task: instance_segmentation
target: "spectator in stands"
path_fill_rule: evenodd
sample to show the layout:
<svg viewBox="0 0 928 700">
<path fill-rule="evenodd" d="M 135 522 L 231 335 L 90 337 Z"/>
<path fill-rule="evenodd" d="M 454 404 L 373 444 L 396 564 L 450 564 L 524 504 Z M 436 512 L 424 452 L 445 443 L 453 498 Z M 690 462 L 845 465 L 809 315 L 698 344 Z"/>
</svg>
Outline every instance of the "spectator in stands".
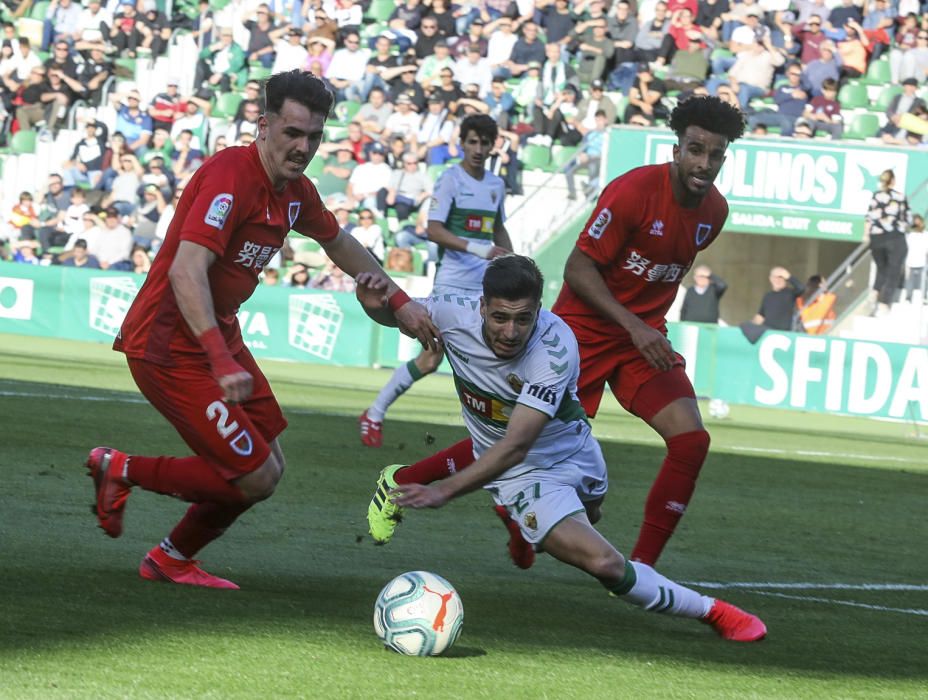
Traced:
<svg viewBox="0 0 928 700">
<path fill-rule="evenodd" d="M 171 169 L 165 168 L 165 159 L 162 153 L 150 151 L 146 157 L 145 173 L 142 176 L 142 186 L 153 185 L 161 192 L 163 197 L 170 198 L 178 178 L 174 174 Z"/>
<path fill-rule="evenodd" d="M 134 246 L 131 251 L 129 260 L 132 266 L 132 271 L 137 274 L 147 274 L 151 267 L 151 260 L 145 248 L 138 246 Z"/>
<path fill-rule="evenodd" d="M 728 0 L 705 0 L 699 2 L 694 23 L 702 29 L 706 36 L 713 42 L 718 42 L 721 38 L 723 23 L 722 16 L 729 11 L 730 8 Z"/>
<path fill-rule="evenodd" d="M 99 261 L 95 256 L 88 253 L 88 244 L 86 240 L 82 238 L 78 238 L 75 242 L 71 253 L 61 264 L 65 266 L 92 269 L 100 269 L 101 266 Z M 92 222 L 95 217 L 91 213 L 88 218 Z"/>
<path fill-rule="evenodd" d="M 349 179 L 346 191 L 349 201 L 357 203 L 370 209 L 377 209 L 377 195 L 383 184 L 390 181 L 392 171 L 385 161 L 385 150 L 382 144 L 374 143 L 369 150 L 370 161 L 362 164 L 355 168 Z"/>
<path fill-rule="evenodd" d="M 65 229 L 65 224 L 68 209 L 71 204 L 71 190 L 64 187 L 63 178 L 59 173 L 53 173 L 48 177 L 46 190 L 42 198 L 39 214 L 41 225 L 38 231 L 38 238 L 43 244 L 43 248 L 53 245 L 60 245 L 62 237 L 65 241 L 67 237 L 62 235 Z"/>
<path fill-rule="evenodd" d="M 120 0 L 120 4 L 114 15 L 114 20 L 109 32 L 109 42 L 121 56 L 136 58 L 140 47 L 149 48 L 153 40 L 153 33 L 148 27 L 138 16 L 133 0 Z"/>
<path fill-rule="evenodd" d="M 405 220 L 412 214 L 418 211 L 422 204 L 431 196 L 432 184 L 427 174 L 423 173 L 419 167 L 419 160 L 414 153 L 405 153 L 402 158 L 403 168 L 392 172 L 388 185 L 380 190 L 377 195 L 377 204 L 380 211 L 387 212 L 388 208 L 393 208 L 399 221 Z"/>
<path fill-rule="evenodd" d="M 907 252 L 906 235 L 912 222 L 911 218 L 912 214 L 905 194 L 894 188 L 895 180 L 894 170 L 889 169 L 882 172 L 880 176 L 880 189 L 874 193 L 869 205 L 864 226 L 865 241 L 869 241 L 870 251 L 876 268 L 876 272 L 871 295 L 871 301 L 875 302 L 872 313 L 878 316 L 884 316 L 888 314 L 900 284 Z"/>
<path fill-rule="evenodd" d="M 664 80 L 666 90 L 676 90 L 687 93 L 703 85 L 709 70 L 711 49 L 710 44 L 700 41 L 690 41 L 685 50 L 678 50 L 674 54 Z"/>
<path fill-rule="evenodd" d="M 828 40 L 826 36 L 822 31 L 822 16 L 817 14 L 812 14 L 803 24 L 797 23 L 793 29 L 794 34 L 799 40 L 801 44 L 800 61 L 803 65 L 808 65 L 812 62 L 820 58 L 820 48 L 823 42 Z M 823 8 L 822 13 L 827 15 L 827 11 Z"/>
<path fill-rule="evenodd" d="M 680 321 L 718 324 L 720 315 L 720 300 L 729 286 L 721 277 L 713 274 L 710 267 L 706 265 L 698 265 L 695 269 L 693 275 L 693 283 L 685 292 L 680 314 Z"/>
<path fill-rule="evenodd" d="M 74 188 L 70 190 L 70 201 L 69 205 L 65 211 L 65 215 L 63 221 L 63 230 L 66 235 L 62 236 L 50 241 L 48 245 L 43 244 L 43 249 L 47 250 L 52 246 L 64 246 L 67 242 L 71 235 L 80 233 L 83 229 L 82 219 L 84 215 L 91 211 L 86 201 L 86 194 L 84 190 L 79 188 Z"/>
<path fill-rule="evenodd" d="M 547 108 L 551 106 L 568 84 L 579 90 L 580 82 L 574 69 L 562 59 L 562 48 L 560 44 L 549 42 L 545 46 L 546 60 L 541 69 L 541 79 L 540 94 L 535 103 L 535 108 Z"/>
<path fill-rule="evenodd" d="M 829 30 L 840 30 L 846 25 L 848 20 L 853 20 L 858 23 L 863 22 L 863 13 L 860 7 L 855 4 L 853 0 L 841 0 L 841 4 L 836 6 L 831 9 L 827 17 L 826 26 Z"/>
<path fill-rule="evenodd" d="M 406 137 L 413 137 L 418 129 L 420 119 L 413 107 L 412 99 L 407 94 L 400 94 L 396 99 L 395 106 L 395 110 L 387 120 L 384 131 L 390 135 L 400 134 Z"/>
<path fill-rule="evenodd" d="M 440 165 L 447 161 L 450 157 L 448 148 L 455 124 L 453 116 L 449 114 L 440 96 L 434 95 L 429 98 L 427 111 L 422 117 L 416 130 L 413 135 L 412 144 L 418 158 L 423 160 L 430 165 Z"/>
<path fill-rule="evenodd" d="M 375 88 L 386 90 L 389 83 L 397 79 L 399 75 L 401 66 L 399 58 L 392 53 L 392 43 L 386 35 L 379 35 L 374 41 L 374 51 L 367 61 L 361 83 L 355 90 L 351 90 L 347 93 L 354 99 L 363 103 L 368 99 L 371 91 Z"/>
<path fill-rule="evenodd" d="M 586 167 L 588 174 L 588 179 L 583 194 L 588 198 L 594 194 L 599 188 L 599 171 L 605 133 L 609 122 L 605 111 L 601 109 L 595 113 L 595 128 L 586 131 L 580 144 L 578 151 L 567 164 L 564 171 L 568 189 L 568 200 L 575 200 L 577 195 L 574 177 L 577 170 Z"/>
<path fill-rule="evenodd" d="M 250 63 L 258 63 L 267 69 L 272 67 L 275 55 L 273 41 L 270 35 L 275 26 L 271 19 L 269 6 L 261 2 L 242 24 L 250 32 L 248 45 L 246 51 Z"/>
<path fill-rule="evenodd" d="M 866 35 L 870 42 L 868 49 L 870 61 L 880 60 L 884 52 L 888 50 L 891 42 L 893 29 L 896 23 L 897 15 L 895 7 L 891 6 L 889 0 L 864 0 L 865 9 L 862 20 L 856 20 L 862 28 L 862 33 Z"/>
<path fill-rule="evenodd" d="M 688 51 L 691 44 L 696 43 L 701 49 L 706 43 L 706 38 L 701 28 L 694 23 L 695 14 L 687 7 L 681 7 L 672 14 L 670 27 L 663 40 L 656 62 L 657 66 L 663 66 L 671 63 L 676 53 L 680 51 Z"/>
<path fill-rule="evenodd" d="M 579 112 L 577 102 L 578 90 L 572 85 L 568 84 L 547 109 L 535 111 L 535 130 L 547 139 L 543 144 L 550 145 L 554 140 L 565 146 L 575 146 L 579 144 L 583 137 L 577 126 Z"/>
<path fill-rule="evenodd" d="M 167 80 L 165 91 L 157 94 L 152 100 L 148 109 L 148 113 L 152 120 L 153 129 L 162 128 L 170 132 L 174 122 L 186 112 L 186 104 L 178 92 L 180 82 L 178 78 L 172 77 Z"/>
<path fill-rule="evenodd" d="M 759 21 L 763 14 L 763 9 L 753 0 L 739 0 L 731 3 L 729 10 L 721 15 L 723 20 L 722 37 L 723 41 L 733 40 L 735 31 L 741 26 L 747 26 L 756 34 L 756 38 L 760 39 L 765 35 L 769 35 L 769 28 Z"/>
<path fill-rule="evenodd" d="M 489 114 L 497 123 L 501 129 L 508 129 L 510 122 L 515 113 L 515 101 L 512 94 L 508 91 L 505 81 L 500 78 L 494 78 L 489 93 L 484 98 L 485 113 Z M 536 73 L 535 79 L 537 82 L 537 63 L 532 62 Z"/>
<path fill-rule="evenodd" d="M 574 28 L 576 19 L 570 8 L 569 0 L 555 0 L 553 4 L 549 4 L 543 8 L 541 16 L 541 23 L 545 30 L 547 43 L 567 45 Z"/>
<path fill-rule="evenodd" d="M 784 267 L 778 266 L 771 269 L 769 278 L 771 290 L 764 295 L 758 311 L 753 318 L 753 323 L 765 326 L 775 330 L 788 331 L 792 329 L 796 300 L 802 292 L 803 287 L 801 281 L 795 277 Z"/>
<path fill-rule="evenodd" d="M 453 68 L 452 76 L 447 76 L 444 70 L 441 75 L 442 82 L 439 88 L 444 94 L 447 107 L 453 111 L 457 107 L 453 104 L 462 94 L 460 85 L 473 84 L 479 85 L 479 95 L 486 95 L 491 89 L 495 74 L 487 58 L 482 58 L 475 46 L 469 46 L 465 56 L 457 61 Z M 453 99 L 448 99 L 447 95 L 454 93 Z"/>
<path fill-rule="evenodd" d="M 260 116 L 260 107 L 257 101 L 249 100 L 243 107 L 241 113 L 241 117 L 234 120 L 227 134 L 228 138 L 233 142 L 238 141 L 242 134 L 246 133 L 256 137 L 258 132 L 258 120 Z"/>
<path fill-rule="evenodd" d="M 388 250 L 384 268 L 389 272 L 412 273 L 414 269 L 412 251 L 407 247 L 393 247 Z"/>
<path fill-rule="evenodd" d="M 322 175 L 328 175 L 333 178 L 342 180 L 347 182 L 354 170 L 358 164 L 354 158 L 352 149 L 350 145 L 344 141 L 335 144 L 330 153 L 334 154 L 327 157 L 325 164 L 322 170 Z"/>
<path fill-rule="evenodd" d="M 29 39 L 21 36 L 17 41 L 17 45 L 12 57 L 8 61 L 2 78 L 8 90 L 15 93 L 23 84 L 27 83 L 33 69 L 42 67 L 41 60 L 32 49 Z"/>
<path fill-rule="evenodd" d="M 900 124 L 903 114 L 914 113 L 918 110 L 927 108 L 925 101 L 917 95 L 918 83 L 915 78 L 906 78 L 902 83 L 903 91 L 892 98 L 886 110 L 887 122 L 879 132 L 884 141 L 899 140 L 904 139 L 904 130 Z"/>
<path fill-rule="evenodd" d="M 313 73 L 319 77 L 323 77 L 331 62 L 336 45 L 335 41 L 329 39 L 321 36 L 315 36 L 307 39 L 307 56 L 303 69 Z"/>
<path fill-rule="evenodd" d="M 104 222 L 95 246 L 89 242 L 89 251 L 98 258 L 102 269 L 129 269 L 128 260 L 133 243 L 131 231 L 120 221 L 120 212 L 114 205 L 105 209 Z"/>
<path fill-rule="evenodd" d="M 822 94 L 812 98 L 811 102 L 807 105 L 803 116 L 810 124 L 814 131 L 823 131 L 830 134 L 832 139 L 836 140 L 842 137 L 844 128 L 841 107 L 836 98 L 838 86 L 837 81 L 832 78 L 826 78 L 822 86 Z"/>
<path fill-rule="evenodd" d="M 386 150 L 386 161 L 392 171 L 404 170 L 403 157 L 408 151 L 406 139 L 402 135 L 398 135 L 391 138 L 389 142 L 389 146 Z"/>
<path fill-rule="evenodd" d="M 326 72 L 325 76 L 336 90 L 336 101 L 348 99 L 349 95 L 349 90 L 353 85 L 356 91 L 364 79 L 370 51 L 360 46 L 360 35 L 355 31 L 349 31 L 344 37 L 344 47 L 336 50 Z"/>
<path fill-rule="evenodd" d="M 186 106 L 184 115 L 174 121 L 171 131 L 171 139 L 175 141 L 180 138 L 181 132 L 186 131 L 191 131 L 191 147 L 202 151 L 205 147 L 209 125 L 208 119 L 211 107 L 208 97 L 200 96 L 209 92 L 201 88 L 201 92 L 187 96 L 185 100 Z"/>
<path fill-rule="evenodd" d="M 775 69 L 785 63 L 785 57 L 773 47 L 768 36 L 758 39 L 751 49 L 739 53 L 735 62 L 729 70 L 728 76 L 730 85 L 736 93 L 742 110 L 746 110 L 752 99 L 763 96 L 770 90 Z"/>
<path fill-rule="evenodd" d="M 303 27 L 309 40 L 316 38 L 322 38 L 332 43 L 333 48 L 340 34 L 337 22 L 329 16 L 327 12 L 322 7 L 315 10 L 314 18 Z"/>
<path fill-rule="evenodd" d="M 255 80 L 249 80 L 246 84 L 242 96 L 243 100 L 240 104 L 234 119 L 239 119 L 243 118 L 245 106 L 251 102 L 257 102 L 259 109 L 259 113 L 263 113 L 265 109 L 265 98 L 259 82 Z"/>
<path fill-rule="evenodd" d="M 171 155 L 173 177 L 183 180 L 193 174 L 205 159 L 203 151 L 199 148 L 194 140 L 193 132 L 188 129 L 184 129 L 173 139 L 174 149 Z"/>
<path fill-rule="evenodd" d="M 435 20 L 438 25 L 438 33 L 443 37 L 450 40 L 457 36 L 457 32 L 456 21 L 454 15 L 454 11 L 449 0 L 432 0 L 431 5 L 426 9 L 427 16 Z"/>
<path fill-rule="evenodd" d="M 266 268 L 262 271 L 261 278 L 261 283 L 265 286 L 280 286 L 280 276 L 278 268 Z"/>
<path fill-rule="evenodd" d="M 836 48 L 832 41 L 828 40 L 822 42 L 819 47 L 819 57 L 804 66 L 802 83 L 807 92 L 814 97 L 822 94 L 824 81 L 828 79 L 839 81 L 840 77 L 840 67 L 836 59 Z"/>
<path fill-rule="evenodd" d="M 637 62 L 635 58 L 635 41 L 638 31 L 638 24 L 632 12 L 629 0 L 619 0 L 614 6 L 613 13 L 607 18 L 607 29 L 608 35 L 613 42 L 614 51 L 612 60 L 617 67 L 623 64 Z"/>
<path fill-rule="evenodd" d="M 796 312 L 794 330 L 814 335 L 827 334 L 833 325 L 836 315 L 834 308 L 836 297 L 834 293 L 827 290 L 824 279 L 820 274 L 810 276 L 802 293 L 796 300 Z"/>
<path fill-rule="evenodd" d="M 355 120 L 360 123 L 363 134 L 370 138 L 379 139 L 393 110 L 393 106 L 386 102 L 386 97 L 383 89 L 375 86 L 369 93 L 367 101 L 363 104 L 355 116 Z"/>
<path fill-rule="evenodd" d="M 155 128 L 144 157 L 146 162 L 156 155 L 161 155 L 164 159 L 169 159 L 173 150 L 173 146 L 170 141 L 170 135 L 168 131 L 163 128 Z"/>
<path fill-rule="evenodd" d="M 911 78 L 918 80 L 924 81 L 928 72 L 928 26 L 924 22 L 916 37 L 916 46 L 905 52 L 900 61 L 899 73 L 900 79 L 905 80 Z"/>
<path fill-rule="evenodd" d="M 287 272 L 283 285 L 295 288 L 305 288 L 309 286 L 310 279 L 308 267 L 301 263 L 294 263 Z"/>
<path fill-rule="evenodd" d="M 361 4 L 352 0 L 335 0 L 330 6 L 334 18 L 340 30 L 344 31 L 350 29 L 359 30 L 363 19 L 363 10 Z"/>
<path fill-rule="evenodd" d="M 906 280 L 905 285 L 906 301 L 911 302 L 922 303 L 924 299 L 924 294 L 926 287 L 925 271 L 928 266 L 928 235 L 925 231 L 925 221 L 923 215 L 915 214 L 912 218 L 912 224 L 906 236 L 907 249 L 906 264 Z"/>
<path fill-rule="evenodd" d="M 271 31 L 269 35 L 273 42 L 275 58 L 271 68 L 272 73 L 284 72 L 294 69 L 303 69 L 309 54 L 302 42 L 303 32 L 297 27 L 290 25 L 285 25 Z"/>
<path fill-rule="evenodd" d="M 150 40 L 145 46 L 150 49 L 152 58 L 156 58 L 164 54 L 170 40 L 172 31 L 167 18 L 164 13 L 158 10 L 156 0 L 143 0 L 141 4 L 143 12 L 139 18 L 140 23 L 150 32 Z"/>
<path fill-rule="evenodd" d="M 434 83 L 439 81 L 439 75 L 442 70 L 451 69 L 454 65 L 454 59 L 451 57 L 449 48 L 446 42 L 442 39 L 435 44 L 434 53 L 424 59 L 416 74 L 417 81 L 427 89 Z"/>
<path fill-rule="evenodd" d="M 48 117 L 48 101 L 41 99 L 47 90 L 46 73 L 44 66 L 38 65 L 31 70 L 19 93 L 20 104 L 16 109 L 16 116 L 20 129 L 29 130 L 37 125 L 44 126 Z M 51 99 L 55 99 L 52 94 Z"/>
<path fill-rule="evenodd" d="M 483 35 L 485 24 L 483 20 L 477 19 L 468 26 L 467 33 L 459 38 L 454 44 L 452 48 L 452 55 L 459 61 L 466 57 L 468 51 L 472 46 L 477 48 L 477 53 L 482 57 L 487 57 L 488 41 Z"/>
<path fill-rule="evenodd" d="M 54 42 L 54 49 L 52 55 L 43 63 L 48 72 L 52 69 L 60 70 L 72 79 L 77 77 L 77 66 L 70 54 L 70 46 L 66 41 L 61 40 Z M 77 92 L 82 92 L 84 87 L 81 87 Z"/>
<path fill-rule="evenodd" d="M 117 93 L 113 93 L 113 102 L 117 109 L 116 130 L 125 137 L 126 145 L 129 150 L 140 155 L 143 154 L 151 138 L 153 127 L 151 117 L 140 108 L 141 96 L 137 90 L 131 90 L 122 101 Z"/>
<path fill-rule="evenodd" d="M 51 0 L 46 9 L 43 24 L 43 31 L 42 50 L 46 50 L 59 38 L 71 43 L 80 37 L 80 22 L 82 9 L 80 5 L 70 0 Z"/>
<path fill-rule="evenodd" d="M 160 217 L 167 205 L 161 190 L 154 184 L 148 184 L 143 186 L 143 193 L 141 203 L 135 214 L 135 222 L 131 232 L 134 244 L 146 251 L 151 249 L 156 235 L 157 224 Z"/>
<path fill-rule="evenodd" d="M 496 73 L 497 77 L 508 78 L 521 77 L 527 70 L 529 62 L 543 62 L 545 58 L 545 52 L 544 43 L 538 39 L 538 25 L 531 21 L 526 21 L 521 28 L 521 36 L 515 43 L 509 58 Z"/>
<path fill-rule="evenodd" d="M 527 124 L 534 123 L 534 111 L 537 103 L 541 104 L 541 65 L 532 61 L 529 65 L 528 71 L 510 93 L 513 97 L 518 115 L 521 121 Z"/>
<path fill-rule="evenodd" d="M 353 279 L 347 275 L 330 260 L 328 260 L 323 268 L 314 276 L 309 285 L 312 288 L 330 291 L 353 292 L 355 288 L 355 284 Z"/>
<path fill-rule="evenodd" d="M 415 53 L 418 65 L 421 65 L 426 58 L 434 54 L 436 45 L 440 41 L 444 42 L 444 38 L 439 34 L 437 21 L 433 18 L 423 17 L 417 29 L 408 25 L 408 28 L 414 30 L 416 35 L 415 46 Z"/>
<path fill-rule="evenodd" d="M 9 223 L 12 234 L 11 238 L 13 242 L 23 239 L 35 239 L 37 231 L 41 224 L 38 217 L 38 212 L 35 207 L 32 193 L 24 190 L 19 196 L 17 204 L 12 207 Z"/>
<path fill-rule="evenodd" d="M 903 77 L 910 77 L 900 75 L 900 70 L 903 57 L 918 45 L 918 34 L 923 33 L 928 40 L 928 33 L 920 28 L 918 15 L 913 12 L 904 16 L 895 34 L 895 44 L 889 54 L 892 83 L 899 83 Z"/>
<path fill-rule="evenodd" d="M 652 62 L 657 60 L 664 37 L 670 29 L 670 21 L 668 17 L 667 4 L 660 0 L 654 6 L 654 15 L 650 21 L 642 21 L 635 39 L 635 58 L 640 62 Z"/>
<path fill-rule="evenodd" d="M 198 11 L 197 16 L 193 18 L 190 35 L 192 39 L 196 42 L 197 50 L 200 51 L 205 47 L 210 45 L 214 39 L 214 31 L 216 27 L 213 13 L 209 6 L 209 0 L 198 0 Z"/>
<path fill-rule="evenodd" d="M 109 33 L 113 20 L 112 14 L 106 9 L 102 7 L 100 0 L 89 0 L 85 3 L 86 7 L 82 11 L 78 23 L 78 30 L 77 42 L 89 42 L 102 44 Z"/>
<path fill-rule="evenodd" d="M 612 39 L 607 36 L 607 23 L 604 18 L 591 21 L 591 37 L 579 43 L 577 57 L 577 74 L 583 84 L 600 79 L 604 76 L 606 66 L 611 63 L 615 49 Z"/>
<path fill-rule="evenodd" d="M 374 220 L 374 212 L 369 208 L 365 207 L 360 210 L 358 216 L 358 225 L 351 230 L 351 234 L 381 265 L 384 259 L 385 250 L 384 233 L 380 226 Z"/>
<path fill-rule="evenodd" d="M 655 78 L 648 63 L 644 62 L 639 64 L 636 78 L 629 91 L 629 101 L 623 118 L 625 123 L 646 126 L 654 125 L 657 119 L 665 119 L 668 115 L 666 110 L 661 101 L 666 92 L 666 88 L 662 80 Z"/>
<path fill-rule="evenodd" d="M 100 104 L 102 100 L 102 89 L 105 82 L 115 75 L 115 66 L 112 61 L 108 59 L 101 46 L 93 46 L 83 50 L 84 54 L 79 55 L 81 59 L 77 67 L 77 79 L 85 86 L 84 99 L 91 104 Z"/>
<path fill-rule="evenodd" d="M 802 69 L 798 64 L 790 64 L 786 70 L 787 82 L 776 87 L 773 93 L 773 97 L 777 110 L 763 109 L 748 116 L 748 127 L 753 129 L 756 124 L 762 123 L 768 126 L 778 127 L 782 136 L 791 136 L 797 119 L 803 116 L 809 104 L 809 95 L 801 86 Z"/>
<path fill-rule="evenodd" d="M 866 74 L 868 62 L 868 47 L 872 46 L 870 40 L 859 23 L 850 18 L 844 27 L 846 38 L 837 43 L 838 52 L 842 63 L 839 73 L 843 79 L 858 78 Z"/>
<path fill-rule="evenodd" d="M 230 89 L 232 79 L 244 70 L 246 66 L 246 54 L 238 44 L 233 41 L 233 32 L 231 28 L 222 28 L 219 33 L 219 42 L 210 45 L 201 51 L 197 65 L 194 80 L 194 86 L 201 86 L 205 84 L 212 87 L 218 86 L 221 90 L 226 91 Z"/>
<path fill-rule="evenodd" d="M 41 264 L 41 261 L 37 254 L 40 245 L 38 241 L 31 239 L 21 239 L 12 244 L 13 253 L 12 258 L 12 262 L 24 264 L 37 265 Z"/>
<path fill-rule="evenodd" d="M 487 51 L 487 60 L 495 76 L 509 78 L 509 70 L 507 66 L 518 38 L 513 30 L 513 20 L 507 16 L 503 16 L 488 23 L 484 29 L 484 35 L 489 37 Z"/>
<path fill-rule="evenodd" d="M 126 153 L 113 163 L 113 168 L 116 174 L 112 181 L 108 192 L 101 202 L 103 207 L 108 207 L 117 212 L 117 216 L 130 216 L 138 206 L 139 200 L 137 193 L 142 181 L 144 170 L 137 157 L 131 153 Z M 98 256 L 103 262 L 104 256 Z M 91 241 L 91 250 L 93 246 Z"/>
<path fill-rule="evenodd" d="M 97 189 L 105 192 L 111 189 L 112 181 L 118 174 L 116 168 L 122 155 L 132 152 L 127 147 L 125 138 L 121 133 L 117 131 L 111 137 L 103 156 L 103 173 L 97 186 Z"/>
<path fill-rule="evenodd" d="M 604 90 L 605 86 L 602 80 L 594 80 L 590 85 L 589 94 L 581 99 L 578 105 L 578 119 L 577 128 L 584 134 L 589 131 L 597 128 L 596 113 L 601 110 L 605 113 L 607 125 L 615 123 L 617 115 L 616 107 L 610 98 L 606 96 Z"/>
</svg>

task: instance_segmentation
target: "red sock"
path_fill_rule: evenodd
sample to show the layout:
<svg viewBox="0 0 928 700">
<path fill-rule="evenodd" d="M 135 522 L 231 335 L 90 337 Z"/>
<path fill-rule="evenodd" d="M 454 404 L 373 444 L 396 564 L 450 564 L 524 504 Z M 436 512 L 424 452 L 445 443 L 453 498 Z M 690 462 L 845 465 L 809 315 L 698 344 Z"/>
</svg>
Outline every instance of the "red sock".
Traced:
<svg viewBox="0 0 928 700">
<path fill-rule="evenodd" d="M 127 476 L 130 481 L 146 490 L 176 497 L 191 502 L 210 502 L 230 504 L 241 504 L 245 499 L 239 488 L 219 475 L 205 459 L 195 456 L 182 458 L 130 456 L 127 468 Z"/>
<path fill-rule="evenodd" d="M 178 551 L 186 557 L 191 558 L 208 544 L 222 535 L 229 526 L 244 512 L 252 505 L 248 503 L 224 504 L 210 502 L 192 504 L 184 516 L 171 532 L 169 536 L 172 543 Z"/>
<path fill-rule="evenodd" d="M 666 441 L 668 451 L 657 477 L 653 484 L 646 501 L 643 521 L 637 541 L 631 555 L 632 559 L 653 566 L 657 560 L 683 514 L 695 488 L 697 478 L 708 451 L 710 440 L 707 431 L 699 430 L 674 436 Z"/>
<path fill-rule="evenodd" d="M 393 476 L 398 484 L 410 483 L 427 484 L 444 478 L 456 472 L 465 468 L 474 462 L 472 440 L 468 438 L 399 471 Z"/>
</svg>

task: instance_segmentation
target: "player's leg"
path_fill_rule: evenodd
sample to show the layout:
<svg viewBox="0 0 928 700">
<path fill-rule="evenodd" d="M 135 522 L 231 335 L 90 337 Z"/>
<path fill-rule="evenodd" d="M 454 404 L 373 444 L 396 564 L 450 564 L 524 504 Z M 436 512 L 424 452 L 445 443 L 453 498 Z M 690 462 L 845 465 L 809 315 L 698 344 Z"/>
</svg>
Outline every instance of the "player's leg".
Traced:
<svg viewBox="0 0 928 700">
<path fill-rule="evenodd" d="M 735 641 L 758 641 L 766 635 L 766 627 L 760 619 L 728 603 L 705 596 L 664 576 L 647 564 L 627 560 L 592 526 L 584 513 L 580 512 L 560 520 L 547 535 L 543 542 L 544 550 L 559 560 L 583 570 L 597 579 L 611 594 L 645 610 L 701 620 L 709 624 L 723 637 Z"/>
<path fill-rule="evenodd" d="M 388 381 L 381 390 L 373 403 L 362 414 L 359 418 L 360 434 L 362 443 L 370 447 L 380 447 L 382 443 L 382 425 L 388 408 L 417 381 L 423 377 L 436 371 L 443 358 L 443 351 L 424 350 L 415 358 L 396 368 Z"/>
<path fill-rule="evenodd" d="M 631 558 L 651 565 L 655 564 L 690 502 L 700 470 L 708 453 L 710 438 L 703 425 L 692 385 L 685 373 L 681 358 L 679 363 L 669 371 L 661 372 L 645 366 L 644 360 L 634 360 L 620 370 L 623 374 L 613 389 L 623 406 L 649 424 L 665 441 L 667 452 L 647 497 L 644 509 L 644 517 Z M 641 384 L 631 392 L 627 388 L 639 380 Z"/>
</svg>

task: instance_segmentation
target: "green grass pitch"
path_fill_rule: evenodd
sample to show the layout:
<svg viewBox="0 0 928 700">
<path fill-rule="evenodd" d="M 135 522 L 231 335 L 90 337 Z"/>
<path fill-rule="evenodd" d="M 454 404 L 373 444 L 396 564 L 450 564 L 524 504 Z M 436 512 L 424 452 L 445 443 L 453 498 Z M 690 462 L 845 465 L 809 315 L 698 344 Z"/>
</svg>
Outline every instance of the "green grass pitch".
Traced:
<svg viewBox="0 0 928 700">
<path fill-rule="evenodd" d="M 97 529 L 89 508 L 93 488 L 82 467 L 88 449 L 100 443 L 145 454 L 187 453 L 173 429 L 137 394 L 121 356 L 102 346 L 0 335 L 0 415 L 3 427 L 0 500 L 0 698 L 744 698 L 928 698 L 928 555 L 925 499 L 928 488 L 926 445 L 912 425 L 734 407 L 728 420 L 706 420 L 714 442 L 693 502 L 659 566 L 676 580 L 718 584 L 711 592 L 762 615 L 770 630 L 767 641 L 749 646 L 725 642 L 699 623 L 648 614 L 606 596 L 593 579 L 543 556 L 527 573 L 512 567 L 505 552 L 506 536 L 483 493 L 472 494 L 439 511 L 411 512 L 388 547 L 374 547 L 366 534 L 365 512 L 378 470 L 387 463 L 412 461 L 464 436 L 448 377 L 429 377 L 393 406 L 382 450 L 364 449 L 358 440 L 356 418 L 388 375 L 384 372 L 262 362 L 291 422 L 281 441 L 289 466 L 276 494 L 247 514 L 202 554 L 205 568 L 240 583 L 241 592 L 190 589 L 142 581 L 135 572 L 142 554 L 168 532 L 186 505 L 154 494 L 132 492 L 122 539 L 110 540 Z M 371 628 L 373 602 L 383 583 L 402 571 L 422 568 L 444 575 L 461 593 L 466 610 L 463 636 L 448 658 L 405 658 L 382 650 Z M 600 530 L 621 549 L 629 551 L 662 449 L 654 434 L 605 399 L 606 410 L 594 423 L 609 465 L 611 485 Z"/>
</svg>

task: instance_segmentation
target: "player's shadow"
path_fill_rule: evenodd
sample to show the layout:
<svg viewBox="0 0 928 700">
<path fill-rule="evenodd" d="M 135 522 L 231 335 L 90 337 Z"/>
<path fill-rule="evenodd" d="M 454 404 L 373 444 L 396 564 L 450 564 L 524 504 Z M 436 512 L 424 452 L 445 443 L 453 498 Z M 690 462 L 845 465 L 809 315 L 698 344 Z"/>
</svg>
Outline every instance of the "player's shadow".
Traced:
<svg viewBox="0 0 928 700">
<path fill-rule="evenodd" d="M 442 659 L 481 657 L 486 656 L 487 652 L 483 649 L 475 647 L 459 646 L 455 646 L 437 658 Z"/>
</svg>

